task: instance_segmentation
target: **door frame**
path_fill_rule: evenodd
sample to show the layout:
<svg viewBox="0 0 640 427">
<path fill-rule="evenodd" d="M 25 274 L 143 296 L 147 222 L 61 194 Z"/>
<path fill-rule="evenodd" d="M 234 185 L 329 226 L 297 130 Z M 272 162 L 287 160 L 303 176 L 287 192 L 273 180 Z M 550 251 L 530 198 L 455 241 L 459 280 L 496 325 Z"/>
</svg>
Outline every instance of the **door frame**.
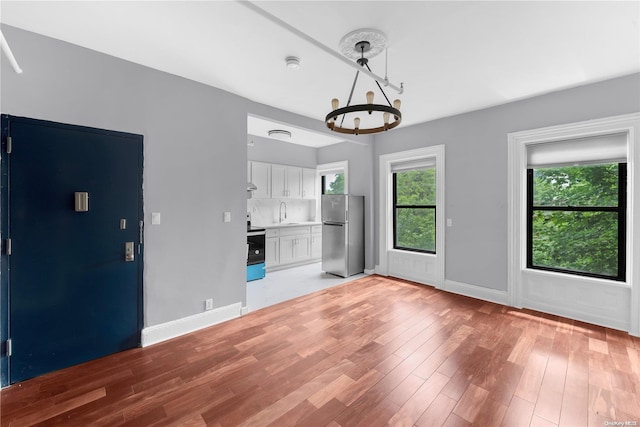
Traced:
<svg viewBox="0 0 640 427">
<path fill-rule="evenodd" d="M 7 154 L 7 138 L 10 134 L 10 122 L 17 122 L 38 125 L 43 125 L 65 129 L 70 129 L 113 136 L 118 136 L 136 140 L 140 143 L 137 171 L 139 184 L 138 189 L 138 219 L 143 222 L 140 239 L 140 254 L 138 255 L 137 284 L 137 345 L 141 346 L 141 335 L 144 324 L 143 278 L 144 260 L 144 209 L 143 186 L 144 146 L 143 135 L 84 126 L 66 124 L 50 121 L 2 114 L 0 134 L 1 141 L 0 152 L 0 303 L 0 387 L 5 387 L 11 384 L 9 365 L 10 359 L 7 354 L 7 341 L 10 336 L 9 316 L 10 312 L 9 301 L 9 290 L 10 275 L 5 243 L 9 230 L 8 206 L 9 200 L 9 172 L 10 154 Z"/>
</svg>

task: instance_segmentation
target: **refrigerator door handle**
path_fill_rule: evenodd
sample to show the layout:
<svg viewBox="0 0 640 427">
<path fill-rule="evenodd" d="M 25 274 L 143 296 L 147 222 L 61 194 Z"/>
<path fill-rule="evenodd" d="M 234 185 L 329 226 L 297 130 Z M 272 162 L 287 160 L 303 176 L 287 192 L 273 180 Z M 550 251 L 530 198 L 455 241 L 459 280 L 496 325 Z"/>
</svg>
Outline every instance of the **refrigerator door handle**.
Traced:
<svg viewBox="0 0 640 427">
<path fill-rule="evenodd" d="M 344 223 L 330 222 L 324 222 L 323 225 L 334 226 L 339 226 L 341 227 L 345 225 Z"/>
</svg>

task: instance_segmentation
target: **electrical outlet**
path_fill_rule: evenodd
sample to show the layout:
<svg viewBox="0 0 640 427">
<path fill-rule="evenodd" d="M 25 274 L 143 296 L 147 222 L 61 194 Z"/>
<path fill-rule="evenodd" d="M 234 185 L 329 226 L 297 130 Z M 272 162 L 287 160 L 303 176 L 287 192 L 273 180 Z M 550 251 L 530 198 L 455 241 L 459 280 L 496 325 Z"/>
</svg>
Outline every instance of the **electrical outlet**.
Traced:
<svg viewBox="0 0 640 427">
<path fill-rule="evenodd" d="M 213 299 L 209 299 L 205 300 L 205 310 L 212 310 L 213 308 Z"/>
</svg>

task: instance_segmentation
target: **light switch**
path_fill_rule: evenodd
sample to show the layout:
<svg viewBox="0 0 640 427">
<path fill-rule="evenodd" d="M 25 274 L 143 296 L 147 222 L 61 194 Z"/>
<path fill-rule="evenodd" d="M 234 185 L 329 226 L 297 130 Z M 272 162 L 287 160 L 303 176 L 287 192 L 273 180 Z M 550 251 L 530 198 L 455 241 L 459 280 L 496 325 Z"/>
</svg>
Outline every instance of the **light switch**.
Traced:
<svg viewBox="0 0 640 427">
<path fill-rule="evenodd" d="M 446 223 L 447 227 L 452 227 L 452 220 L 451 218 L 447 218 Z"/>
<path fill-rule="evenodd" d="M 153 212 L 151 216 L 151 221 L 152 225 L 157 225 L 161 224 L 161 213 L 157 212 Z"/>
<path fill-rule="evenodd" d="M 229 212 L 224 212 L 223 221 L 226 222 L 231 222 L 231 213 Z"/>
</svg>

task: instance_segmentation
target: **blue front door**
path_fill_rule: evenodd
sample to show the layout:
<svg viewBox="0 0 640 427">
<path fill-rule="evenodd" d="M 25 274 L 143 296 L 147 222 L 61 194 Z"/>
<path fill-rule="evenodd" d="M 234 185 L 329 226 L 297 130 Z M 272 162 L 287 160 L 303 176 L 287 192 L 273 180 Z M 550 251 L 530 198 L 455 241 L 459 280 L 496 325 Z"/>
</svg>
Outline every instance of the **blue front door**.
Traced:
<svg viewBox="0 0 640 427">
<path fill-rule="evenodd" d="M 8 309 L 3 305 L 3 311 L 8 314 L 8 333 L 11 344 L 11 355 L 8 359 L 9 382 L 12 383 L 140 345 L 142 315 L 142 136 L 3 115 L 3 132 L 11 139 L 10 153 L 3 155 L 4 195 L 3 227 L 10 242 L 10 255 L 3 254 L 3 279 L 8 290 Z"/>
</svg>

